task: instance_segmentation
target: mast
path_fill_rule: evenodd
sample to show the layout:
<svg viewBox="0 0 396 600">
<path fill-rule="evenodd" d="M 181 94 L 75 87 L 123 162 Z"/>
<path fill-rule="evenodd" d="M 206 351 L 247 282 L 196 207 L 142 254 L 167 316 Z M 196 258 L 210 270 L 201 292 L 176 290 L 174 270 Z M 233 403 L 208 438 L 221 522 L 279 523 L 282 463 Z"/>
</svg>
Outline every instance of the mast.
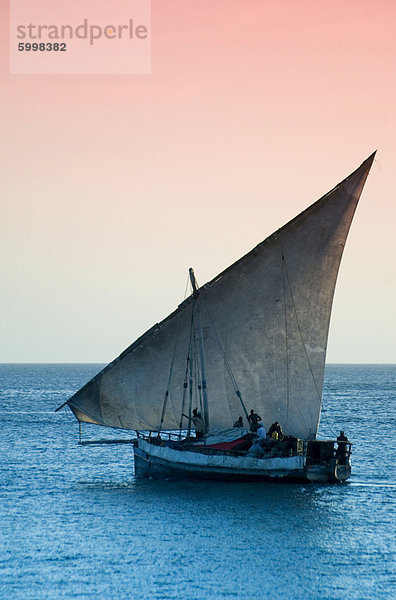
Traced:
<svg viewBox="0 0 396 600">
<path fill-rule="evenodd" d="M 193 269 L 189 268 L 189 273 L 191 284 L 193 289 L 193 293 L 194 305 L 196 309 L 198 328 L 199 346 L 200 350 L 201 372 L 202 383 L 203 403 L 203 418 L 207 431 L 209 428 L 209 412 L 208 405 L 207 388 L 205 370 L 204 352 L 203 343 L 203 336 L 201 320 L 199 300 L 199 291 L 197 287 L 196 281 Z"/>
</svg>

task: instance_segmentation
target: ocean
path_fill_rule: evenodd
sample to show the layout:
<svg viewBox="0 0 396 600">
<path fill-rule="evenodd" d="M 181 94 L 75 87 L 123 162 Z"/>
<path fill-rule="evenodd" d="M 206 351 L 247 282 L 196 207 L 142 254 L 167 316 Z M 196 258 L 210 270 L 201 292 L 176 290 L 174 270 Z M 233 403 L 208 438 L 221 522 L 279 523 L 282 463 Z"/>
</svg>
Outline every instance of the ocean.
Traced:
<svg viewBox="0 0 396 600">
<path fill-rule="evenodd" d="M 57 413 L 53 411 L 102 367 L 90 364 L 0 365 L 0 599 L 159 600 L 283 599 L 358 600 L 396 598 L 395 525 L 395 449 L 396 365 L 327 365 L 320 437 L 334 437 L 342 428 L 353 443 L 352 478 L 344 484 L 234 483 L 229 482 L 134 480 L 132 446 L 128 445 L 78 446 L 78 424 L 67 408 Z M 129 437 L 127 433 L 86 426 L 84 438 Z"/>
</svg>

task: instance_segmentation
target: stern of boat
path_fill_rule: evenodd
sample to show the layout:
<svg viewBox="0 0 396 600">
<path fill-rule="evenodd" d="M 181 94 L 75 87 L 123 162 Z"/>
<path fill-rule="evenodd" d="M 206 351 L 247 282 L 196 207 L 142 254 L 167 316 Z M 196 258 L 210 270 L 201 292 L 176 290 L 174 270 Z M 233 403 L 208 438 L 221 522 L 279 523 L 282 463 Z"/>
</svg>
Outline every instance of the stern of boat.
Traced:
<svg viewBox="0 0 396 600">
<path fill-rule="evenodd" d="M 351 443 L 347 442 L 345 453 L 338 455 L 335 447 L 336 441 L 324 441 L 316 440 L 307 442 L 307 453 L 306 476 L 309 481 L 314 482 L 329 482 L 333 483 L 346 481 L 351 476 Z"/>
</svg>

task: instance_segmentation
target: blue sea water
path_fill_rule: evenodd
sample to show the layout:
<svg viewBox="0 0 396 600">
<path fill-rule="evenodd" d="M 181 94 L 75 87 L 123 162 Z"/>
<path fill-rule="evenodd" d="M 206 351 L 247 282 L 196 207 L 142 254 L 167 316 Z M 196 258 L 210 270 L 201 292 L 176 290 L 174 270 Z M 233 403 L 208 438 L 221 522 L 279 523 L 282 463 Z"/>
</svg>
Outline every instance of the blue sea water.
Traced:
<svg viewBox="0 0 396 600">
<path fill-rule="evenodd" d="M 362 600 L 396 598 L 395 533 L 395 447 L 396 365 L 331 365 L 326 368 L 324 403 L 320 435 L 330 437 L 342 427 L 353 442 L 353 474 L 349 482 L 339 485 L 293 484 L 134 480 L 132 446 L 78 446 L 78 425 L 68 409 L 55 414 L 53 410 L 98 371 L 101 365 L 0 365 L 0 599 L 72 599 L 91 600 L 158 599 L 163 600 L 278 599 Z M 87 436 L 108 437 L 114 433 L 88 425 Z"/>
</svg>

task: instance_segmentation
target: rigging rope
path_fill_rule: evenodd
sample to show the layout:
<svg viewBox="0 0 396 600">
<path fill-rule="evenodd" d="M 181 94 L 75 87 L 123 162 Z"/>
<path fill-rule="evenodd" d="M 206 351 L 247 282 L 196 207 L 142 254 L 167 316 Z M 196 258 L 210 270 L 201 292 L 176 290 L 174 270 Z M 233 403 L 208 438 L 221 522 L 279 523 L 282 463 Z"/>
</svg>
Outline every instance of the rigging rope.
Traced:
<svg viewBox="0 0 396 600">
<path fill-rule="evenodd" d="M 337 436 L 337 434 L 333 429 L 327 417 L 327 408 L 325 408 L 323 404 L 323 400 L 322 399 L 321 416 L 323 415 L 323 422 L 324 420 L 327 427 L 330 431 L 333 437 L 336 438 Z"/>
<path fill-rule="evenodd" d="M 287 313 L 286 300 L 286 293 L 285 276 L 286 266 L 282 243 L 281 241 L 282 255 L 282 280 L 283 284 L 284 306 L 285 332 L 286 358 L 286 419 L 285 428 L 288 424 L 289 408 L 290 385 L 289 378 L 289 363 L 288 340 Z M 288 288 L 290 289 L 290 284 Z M 290 295 L 292 295 L 290 290 Z"/>
<path fill-rule="evenodd" d="M 192 305 L 190 328 L 188 352 L 186 363 L 185 378 L 184 377 L 183 393 L 181 413 L 180 422 L 179 429 L 180 427 L 180 436 L 182 429 L 182 424 L 184 413 L 183 415 L 184 409 L 186 396 L 188 385 L 188 376 L 191 359 L 192 345 L 192 340 L 194 317 L 194 302 Z M 189 408 L 188 423 L 188 436 L 190 435 L 191 425 L 191 404 Z"/>
<path fill-rule="evenodd" d="M 194 377 L 196 382 L 198 382 L 196 392 L 195 390 L 196 401 L 195 403 L 197 407 L 198 405 L 202 416 L 203 412 L 203 406 L 202 387 L 200 383 L 202 377 L 200 372 L 199 365 L 198 357 L 199 356 L 195 355 L 194 366 Z"/>
<path fill-rule="evenodd" d="M 187 277 L 185 289 L 184 294 L 184 301 L 187 297 L 187 293 L 190 280 L 189 274 Z"/>
<path fill-rule="evenodd" d="M 322 399 L 322 395 L 319 390 L 318 385 L 315 378 L 310 360 L 308 354 L 305 342 L 303 336 L 297 312 L 292 291 L 286 260 L 284 255 L 284 251 L 282 241 L 279 237 L 282 251 L 282 265 L 284 265 L 284 271 L 286 275 L 287 282 L 291 300 L 299 334 L 300 336 L 303 347 L 307 362 L 318 397 L 321 408 Z M 310 414 L 312 412 L 308 406 Z M 287 329 L 286 331 L 286 338 L 287 336 Z M 288 362 L 288 356 L 287 359 Z"/>
<path fill-rule="evenodd" d="M 188 437 L 190 437 L 191 429 L 191 420 L 193 396 L 193 379 L 194 357 L 194 344 L 192 344 L 190 351 L 191 356 L 189 364 L 189 371 L 190 375 L 189 386 L 189 410 L 188 417 L 189 415 L 188 426 Z"/>
<path fill-rule="evenodd" d="M 222 356 L 229 375 L 236 394 L 240 402 L 246 418 L 249 424 L 248 414 L 247 410 L 243 401 L 242 396 L 233 373 L 227 357 L 223 348 L 218 334 L 213 321 L 210 314 L 205 307 L 205 311 L 208 317 L 214 332 L 215 336 L 215 340 Z"/>
<path fill-rule="evenodd" d="M 285 267 L 285 271 L 289 289 L 291 299 L 299 333 L 303 346 L 307 361 L 318 396 L 319 400 L 321 400 L 321 394 L 319 390 L 312 368 L 304 340 L 301 329 L 297 313 L 292 292 L 290 281 L 289 277 L 285 258 L 283 252 L 283 247 L 282 250 L 282 257 L 283 263 Z"/>
<path fill-rule="evenodd" d="M 161 416 L 160 423 L 158 431 L 159 432 L 162 430 L 162 426 L 164 419 L 167 403 L 169 396 L 169 391 L 172 375 L 175 358 L 176 353 L 177 339 L 175 342 L 174 348 L 171 365 L 169 375 L 168 382 L 164 398 L 162 411 Z"/>
</svg>

